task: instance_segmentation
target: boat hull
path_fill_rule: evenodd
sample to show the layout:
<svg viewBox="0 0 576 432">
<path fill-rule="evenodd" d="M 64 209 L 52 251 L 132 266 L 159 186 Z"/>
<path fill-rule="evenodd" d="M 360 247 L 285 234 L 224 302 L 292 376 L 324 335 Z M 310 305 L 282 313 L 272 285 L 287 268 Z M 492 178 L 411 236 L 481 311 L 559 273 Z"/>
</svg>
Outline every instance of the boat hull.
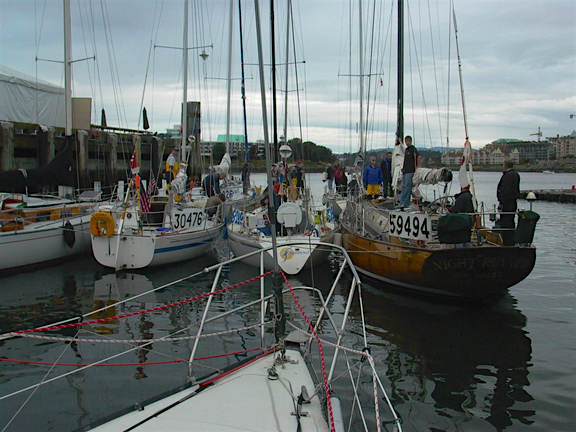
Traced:
<svg viewBox="0 0 576 432">
<path fill-rule="evenodd" d="M 162 265 L 192 259 L 207 253 L 212 248 L 214 240 L 222 235 L 223 224 L 219 224 L 213 227 L 201 230 L 162 234 L 152 230 L 145 231 L 141 234 L 129 234 L 115 235 L 111 237 L 92 235 L 92 250 L 95 258 L 100 264 L 117 270 L 142 268 L 152 266 Z"/>
<path fill-rule="evenodd" d="M 0 233 L 0 248 L 2 259 L 0 263 L 0 272 L 11 272 L 21 268 L 37 266 L 51 262 L 70 258 L 90 251 L 90 238 L 89 227 L 90 215 L 68 219 L 69 224 L 62 222 L 47 221 L 44 225 L 36 224 L 32 227 L 26 227 L 26 229 Z"/>
<path fill-rule="evenodd" d="M 520 282 L 528 276 L 535 265 L 536 251 L 535 247 L 510 247 L 494 246 L 430 249 L 414 247 L 368 239 L 357 235 L 343 227 L 342 232 L 343 246 L 348 252 L 357 270 L 373 278 L 410 290 L 462 299 L 491 299 L 501 297 L 508 288 Z"/>
<path fill-rule="evenodd" d="M 326 261 L 330 252 L 314 243 L 322 242 L 325 243 L 333 243 L 335 233 L 331 231 L 311 241 L 308 236 L 299 235 L 287 237 L 277 237 L 278 247 L 277 246 L 278 260 L 280 267 L 285 273 L 293 275 L 298 273 L 313 264 L 317 264 Z M 248 236 L 228 228 L 227 236 L 229 246 L 235 256 L 242 256 L 261 249 L 271 245 L 271 241 L 268 237 L 263 239 L 255 236 Z M 274 263 L 271 248 L 268 254 L 264 254 L 264 268 L 271 271 L 274 267 Z M 243 262 L 253 266 L 259 267 L 261 263 L 259 253 L 251 256 L 246 257 Z M 295 242 L 302 242 L 302 244 L 294 245 L 286 244 Z"/>
</svg>

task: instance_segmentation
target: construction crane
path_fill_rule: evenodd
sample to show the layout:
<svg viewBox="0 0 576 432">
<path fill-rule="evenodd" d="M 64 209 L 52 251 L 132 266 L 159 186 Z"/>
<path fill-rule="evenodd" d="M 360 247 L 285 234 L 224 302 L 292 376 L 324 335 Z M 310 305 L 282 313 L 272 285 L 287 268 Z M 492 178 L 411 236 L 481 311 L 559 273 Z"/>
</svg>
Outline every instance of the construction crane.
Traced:
<svg viewBox="0 0 576 432">
<path fill-rule="evenodd" d="M 530 134 L 530 136 L 538 136 L 538 137 L 537 141 L 539 142 L 541 141 L 542 133 L 540 129 L 540 127 L 538 127 L 538 132 L 536 133 Z"/>
</svg>

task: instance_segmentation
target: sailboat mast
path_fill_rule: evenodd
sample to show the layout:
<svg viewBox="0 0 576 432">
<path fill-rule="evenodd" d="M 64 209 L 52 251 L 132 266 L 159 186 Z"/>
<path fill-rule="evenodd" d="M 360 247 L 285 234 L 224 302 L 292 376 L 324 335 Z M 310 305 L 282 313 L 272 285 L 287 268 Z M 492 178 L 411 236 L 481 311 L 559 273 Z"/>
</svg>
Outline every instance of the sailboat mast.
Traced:
<svg viewBox="0 0 576 432">
<path fill-rule="evenodd" d="M 288 143 L 287 130 L 287 122 L 288 100 L 288 90 L 289 68 L 289 52 L 290 34 L 290 30 L 291 0 L 288 0 L 287 5 L 287 20 L 286 43 L 286 59 L 285 63 L 286 65 L 285 84 L 284 111 L 284 143 L 286 144 Z"/>
<path fill-rule="evenodd" d="M 239 22 L 240 46 L 241 68 L 241 93 L 243 105 L 243 110 L 244 132 L 245 137 L 244 141 L 245 147 L 245 161 L 248 162 L 249 158 L 249 154 L 248 135 L 247 128 L 246 105 L 245 80 L 244 59 L 243 42 L 242 21 L 241 4 L 241 0 L 238 0 Z"/>
<path fill-rule="evenodd" d="M 266 103 L 266 90 L 264 78 L 264 67 L 261 30 L 259 6 L 259 1 L 255 0 L 256 31 L 257 39 L 261 97 L 262 99 L 262 113 L 267 170 L 268 194 L 269 199 L 268 210 L 270 219 L 272 246 L 272 252 L 274 265 L 273 288 L 277 304 L 277 315 L 280 315 L 276 328 L 276 338 L 280 339 L 284 337 L 286 324 L 285 319 L 282 292 L 282 276 L 279 270 L 276 231 L 276 214 L 274 206 L 274 196 L 271 169 L 272 158 L 269 139 L 267 110 Z M 271 0 L 271 8 L 273 11 L 273 3 Z M 272 44 L 272 52 L 274 52 L 274 44 Z M 273 57 L 273 69 L 275 57 Z"/>
<path fill-rule="evenodd" d="M 187 95 L 188 61 L 188 0 L 184 0 L 184 11 L 183 44 L 183 91 L 182 114 L 182 131 L 181 150 L 180 154 L 183 161 L 187 162 L 186 146 L 188 133 L 187 128 Z"/>
<path fill-rule="evenodd" d="M 240 61 L 242 72 L 241 90 L 242 94 L 242 109 L 244 120 L 244 150 L 245 152 L 244 159 L 247 163 L 250 159 L 249 149 L 248 142 L 248 123 L 246 119 L 246 81 L 244 75 L 244 44 L 242 32 L 242 0 L 238 0 L 238 17 L 240 36 Z"/>
<path fill-rule="evenodd" d="M 71 107 L 72 91 L 71 87 L 72 79 L 72 65 L 71 42 L 71 23 L 70 4 L 70 0 L 64 0 L 63 7 L 64 5 L 64 46 L 65 54 L 64 52 L 65 80 L 65 113 L 66 117 L 65 122 L 65 135 L 69 137 L 72 133 L 72 105 Z"/>
<path fill-rule="evenodd" d="M 396 145 L 401 144 L 404 139 L 403 101 L 404 96 L 403 87 L 404 59 L 404 0 L 398 0 L 398 24 L 397 45 L 398 43 L 397 52 L 397 117 L 396 140 Z"/>
<path fill-rule="evenodd" d="M 233 13 L 234 9 L 233 0 L 230 0 L 230 5 L 229 32 L 229 37 L 228 44 L 229 48 L 228 57 L 227 84 L 227 100 L 226 123 L 226 153 L 230 153 L 230 133 L 231 111 L 231 92 L 232 70 L 232 50 L 233 28 Z"/>
<path fill-rule="evenodd" d="M 360 137 L 360 154 L 363 160 L 364 160 L 366 148 L 365 149 L 364 134 L 364 117 L 363 113 L 364 109 L 363 102 L 363 75 L 364 77 L 363 68 L 363 31 L 362 8 L 362 0 L 359 0 L 359 82 L 360 114 L 359 119 L 360 125 L 359 129 Z"/>
</svg>

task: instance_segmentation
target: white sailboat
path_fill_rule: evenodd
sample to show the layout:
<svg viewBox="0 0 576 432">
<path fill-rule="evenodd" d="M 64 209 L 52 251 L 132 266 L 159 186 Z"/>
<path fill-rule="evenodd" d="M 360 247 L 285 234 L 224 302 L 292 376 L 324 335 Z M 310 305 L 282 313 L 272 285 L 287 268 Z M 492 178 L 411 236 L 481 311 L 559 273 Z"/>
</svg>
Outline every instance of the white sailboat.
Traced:
<svg viewBox="0 0 576 432">
<path fill-rule="evenodd" d="M 195 199 L 188 189 L 189 180 L 187 175 L 188 159 L 187 132 L 188 114 L 187 92 L 188 46 L 188 2 L 184 1 L 183 71 L 182 136 L 180 151 L 182 161 L 179 165 L 179 171 L 175 179 L 170 183 L 168 191 L 160 190 L 160 194 L 156 196 L 154 187 L 149 190 L 144 188 L 137 173 L 138 169 L 134 168 L 135 177 L 130 180 L 126 195 L 122 189 L 115 205 L 102 206 L 92 217 L 90 227 L 93 255 L 99 263 L 117 270 L 141 268 L 172 263 L 190 259 L 203 255 L 212 248 L 214 240 L 221 237 L 224 225 L 220 211 L 210 216 L 205 210 L 207 202 L 206 198 Z M 139 137 L 136 136 L 134 159 L 139 153 Z"/>
<path fill-rule="evenodd" d="M 327 259 L 329 252 L 321 243 L 332 243 L 335 235 L 335 226 L 333 221 L 328 219 L 325 205 L 315 205 L 308 189 L 297 191 L 294 185 L 285 186 L 280 182 L 274 185 L 270 176 L 268 183 L 268 203 L 265 198 L 260 201 L 233 208 L 230 221 L 227 225 L 227 236 L 229 246 L 235 256 L 244 256 L 244 261 L 251 265 L 260 266 L 258 255 L 249 253 L 260 250 L 269 250 L 268 254 L 263 254 L 265 267 L 269 269 L 275 266 L 273 255 L 277 252 L 278 265 L 288 274 L 296 274 L 311 265 L 318 264 Z M 279 174 L 288 180 L 287 160 L 292 155 L 292 149 L 286 143 L 279 147 L 281 161 L 278 165 Z M 277 233 L 271 228 L 277 220 L 279 228 Z M 291 16 L 291 4 L 289 0 L 287 18 Z M 273 89 L 275 88 L 275 73 L 272 73 Z M 272 161 L 271 155 L 267 155 L 266 160 Z M 267 173 L 271 172 L 272 168 L 269 163 Z M 265 94 L 262 90 L 262 98 L 265 104 Z M 275 242 L 277 249 L 270 247 Z M 273 70 L 276 63 L 272 60 Z M 267 116 L 263 108 L 263 117 Z M 286 65 L 287 69 L 289 63 L 287 58 Z M 275 94 L 272 99 L 275 103 Z"/>
</svg>

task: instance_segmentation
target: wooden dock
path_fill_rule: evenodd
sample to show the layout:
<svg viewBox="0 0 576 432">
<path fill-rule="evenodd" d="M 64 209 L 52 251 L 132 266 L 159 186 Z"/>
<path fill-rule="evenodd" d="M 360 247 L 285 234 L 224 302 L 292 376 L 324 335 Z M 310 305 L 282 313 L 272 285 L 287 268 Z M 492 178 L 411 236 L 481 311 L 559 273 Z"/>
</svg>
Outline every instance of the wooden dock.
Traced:
<svg viewBox="0 0 576 432">
<path fill-rule="evenodd" d="M 554 190 L 535 190 L 529 191 L 525 190 L 521 192 L 522 197 L 525 199 L 527 193 L 532 192 L 536 195 L 537 200 L 554 202 L 567 203 L 576 203 L 576 189 L 556 189 Z"/>
</svg>

